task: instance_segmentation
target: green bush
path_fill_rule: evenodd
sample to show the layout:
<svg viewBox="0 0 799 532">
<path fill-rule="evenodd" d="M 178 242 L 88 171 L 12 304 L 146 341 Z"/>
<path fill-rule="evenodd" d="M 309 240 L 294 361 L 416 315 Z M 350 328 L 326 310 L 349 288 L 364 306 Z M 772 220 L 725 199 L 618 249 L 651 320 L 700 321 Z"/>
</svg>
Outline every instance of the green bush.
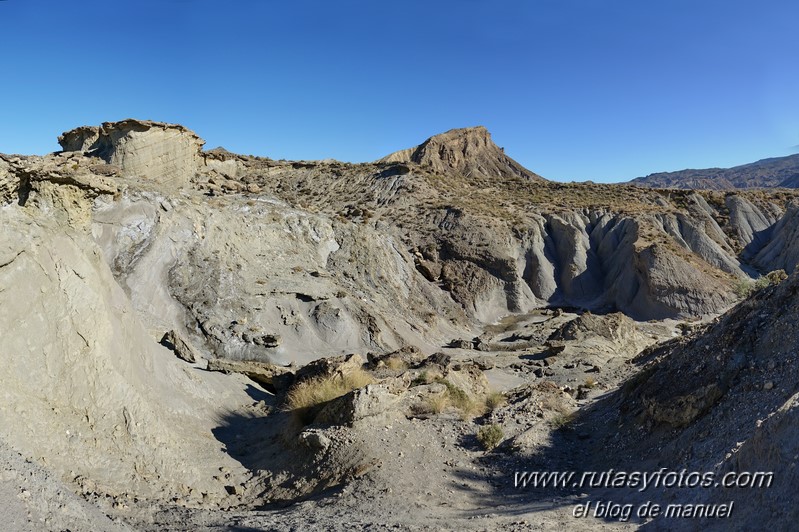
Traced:
<svg viewBox="0 0 799 532">
<path fill-rule="evenodd" d="M 787 274 L 782 270 L 775 270 L 755 280 L 747 279 L 741 279 L 737 281 L 734 287 L 734 290 L 737 296 L 743 299 L 748 297 L 753 293 L 769 286 L 778 284 L 783 280 L 787 278 Z"/>
<path fill-rule="evenodd" d="M 428 372 L 423 370 L 420 374 L 411 381 L 410 386 L 412 387 L 429 384 L 430 381 Z"/>
<path fill-rule="evenodd" d="M 489 451 L 497 447 L 504 437 L 504 434 L 501 427 L 495 423 L 491 425 L 485 426 L 480 428 L 477 434 L 477 439 L 485 450 Z"/>
</svg>

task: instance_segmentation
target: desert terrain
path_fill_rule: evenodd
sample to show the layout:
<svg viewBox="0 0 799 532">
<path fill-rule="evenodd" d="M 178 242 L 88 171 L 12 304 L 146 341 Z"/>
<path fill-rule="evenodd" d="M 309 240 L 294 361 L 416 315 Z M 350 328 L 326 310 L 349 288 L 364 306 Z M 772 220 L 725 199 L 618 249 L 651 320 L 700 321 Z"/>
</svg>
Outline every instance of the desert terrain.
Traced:
<svg viewBox="0 0 799 532">
<path fill-rule="evenodd" d="M 702 530 L 793 529 L 799 443 L 791 418 L 799 412 L 796 346 L 799 197 L 792 158 L 731 169 L 655 175 L 621 185 L 551 182 L 512 160 L 483 127 L 450 130 L 366 164 L 332 160 L 290 161 L 207 148 L 198 134 L 182 125 L 131 119 L 72 129 L 58 138 L 62 151 L 43 156 L 0 155 L 0 384 L 0 515 L 7 530 Z M 563 484 L 532 481 L 534 472 L 572 473 Z M 769 475 L 755 486 L 753 473 Z"/>
</svg>

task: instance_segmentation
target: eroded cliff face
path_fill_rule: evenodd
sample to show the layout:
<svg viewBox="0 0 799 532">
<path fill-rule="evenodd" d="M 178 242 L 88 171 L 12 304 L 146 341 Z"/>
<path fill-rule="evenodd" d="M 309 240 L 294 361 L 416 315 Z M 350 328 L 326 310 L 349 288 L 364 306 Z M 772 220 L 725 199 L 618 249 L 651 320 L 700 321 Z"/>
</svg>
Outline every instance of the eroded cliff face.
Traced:
<svg viewBox="0 0 799 532">
<path fill-rule="evenodd" d="M 166 499 L 190 495 L 182 486 L 194 485 L 198 499 L 203 491 L 218 501 L 228 496 L 223 484 L 213 479 L 221 467 L 227 467 L 237 479 L 243 474 L 242 466 L 221 451 L 211 435 L 219 417 L 251 405 L 244 381 L 203 372 L 187 366 L 158 344 L 142 325 L 140 319 L 91 236 L 92 198 L 113 194 L 115 187 L 102 188 L 102 176 L 87 173 L 53 170 L 59 159 L 13 160 L 9 165 L 18 169 L 18 182 L 27 182 L 24 205 L 15 200 L 0 207 L 0 330 L 4 331 L 0 369 L 3 391 L 0 395 L 0 437 L 25 455 L 53 468 L 84 492 L 104 494 L 124 500 L 125 494 Z"/>
<path fill-rule="evenodd" d="M 0 204 L 4 205 L 14 200 L 18 189 L 18 180 L 15 174 L 9 171 L 10 170 L 8 162 L 4 159 L 0 157 Z"/>
<path fill-rule="evenodd" d="M 204 143 L 195 133 L 179 125 L 129 119 L 119 122 L 107 122 L 98 127 L 84 126 L 64 133 L 57 139 L 65 152 L 79 152 L 99 158 L 107 163 L 119 167 L 123 176 L 143 179 L 150 179 L 177 187 L 185 186 L 197 172 L 202 162 L 202 147 Z"/>
<path fill-rule="evenodd" d="M 326 217 L 290 208 L 281 202 L 261 200 L 238 201 L 227 198 L 168 198 L 140 191 L 119 201 L 97 202 L 93 232 L 133 302 L 157 332 L 177 328 L 205 344 L 213 355 L 237 359 L 261 359 L 283 364 L 308 362 L 321 356 L 364 350 L 392 349 L 411 343 L 429 350 L 462 331 L 467 320 L 457 305 L 441 291 L 434 288 L 416 271 L 409 253 L 389 237 L 367 227 L 333 221 Z M 437 320 L 448 315 L 459 318 L 436 327 Z"/>
<path fill-rule="evenodd" d="M 219 149 L 200 154 L 201 140 L 182 126 L 130 120 L 68 131 L 59 139 L 66 152 L 42 158 L 3 158 L 0 173 L 4 202 L 35 202 L 72 189 L 101 196 L 92 207 L 63 197 L 54 213 L 89 224 L 105 258 L 153 336 L 174 328 L 189 336 L 212 356 L 267 359 L 278 363 L 303 362 L 322 356 L 363 349 L 384 350 L 412 344 L 430 351 L 450 338 L 467 336 L 477 323 L 490 323 L 510 313 L 523 313 L 542 306 L 573 306 L 601 312 L 621 311 L 639 320 L 714 314 L 734 304 L 733 286 L 738 280 L 774 269 L 793 269 L 793 207 L 785 208 L 789 195 L 665 193 L 629 187 L 554 184 L 541 180 L 506 157 L 483 128 L 455 130 L 433 137 L 409 153 L 399 152 L 378 163 L 290 162 L 241 156 Z"/>
<path fill-rule="evenodd" d="M 743 528 L 757 528 L 765 509 L 778 526 L 790 528 L 796 515 L 788 501 L 795 493 L 795 462 L 799 444 L 795 427 L 799 389 L 796 377 L 796 350 L 799 343 L 794 324 L 799 314 L 799 272 L 786 277 L 772 275 L 769 284 L 712 322 L 686 331 L 685 335 L 649 349 L 639 355 L 640 372 L 623 387 L 617 402 L 621 414 L 618 425 L 623 427 L 616 436 L 618 457 L 626 456 L 632 462 L 619 467 L 637 467 L 633 461 L 645 456 L 654 448 L 659 449 L 652 466 L 677 464 L 689 470 L 714 471 L 720 476 L 730 472 L 772 472 L 774 481 L 767 488 L 700 490 L 692 494 L 697 503 L 720 503 L 734 501 L 737 507 L 736 524 Z M 710 529 L 723 530 L 727 524 L 709 523 Z"/>
</svg>

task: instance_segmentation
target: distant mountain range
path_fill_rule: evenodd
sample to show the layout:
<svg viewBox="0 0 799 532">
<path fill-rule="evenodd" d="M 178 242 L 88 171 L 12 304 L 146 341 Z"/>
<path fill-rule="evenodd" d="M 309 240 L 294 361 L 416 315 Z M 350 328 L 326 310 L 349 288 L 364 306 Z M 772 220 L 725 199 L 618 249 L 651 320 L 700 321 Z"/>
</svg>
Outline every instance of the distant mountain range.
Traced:
<svg viewBox="0 0 799 532">
<path fill-rule="evenodd" d="M 630 183 L 640 186 L 654 188 L 702 189 L 716 190 L 750 188 L 772 188 L 776 187 L 793 188 L 799 188 L 799 154 L 789 156 L 764 159 L 756 162 L 730 168 L 690 169 L 672 172 L 656 173 L 634 179 Z"/>
</svg>

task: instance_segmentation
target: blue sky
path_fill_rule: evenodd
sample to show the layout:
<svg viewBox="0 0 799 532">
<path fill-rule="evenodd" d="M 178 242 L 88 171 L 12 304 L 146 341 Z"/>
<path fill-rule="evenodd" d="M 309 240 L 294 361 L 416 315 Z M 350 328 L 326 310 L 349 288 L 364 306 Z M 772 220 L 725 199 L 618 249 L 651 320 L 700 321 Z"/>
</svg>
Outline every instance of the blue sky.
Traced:
<svg viewBox="0 0 799 532">
<path fill-rule="evenodd" d="M 131 117 L 181 123 L 194 130 L 212 147 L 276 158 L 366 161 L 417 144 L 433 134 L 457 127 L 485 125 L 509 155 L 540 175 L 557 180 L 620 181 L 662 170 L 733 165 L 794 153 L 799 142 L 799 31 L 799 2 L 792 0 L 763 1 L 718 0 L 410 0 L 406 1 L 136 0 L 94 1 L 0 0 L 0 153 L 44 153 L 58 149 L 56 135 L 72 127 Z"/>
</svg>

